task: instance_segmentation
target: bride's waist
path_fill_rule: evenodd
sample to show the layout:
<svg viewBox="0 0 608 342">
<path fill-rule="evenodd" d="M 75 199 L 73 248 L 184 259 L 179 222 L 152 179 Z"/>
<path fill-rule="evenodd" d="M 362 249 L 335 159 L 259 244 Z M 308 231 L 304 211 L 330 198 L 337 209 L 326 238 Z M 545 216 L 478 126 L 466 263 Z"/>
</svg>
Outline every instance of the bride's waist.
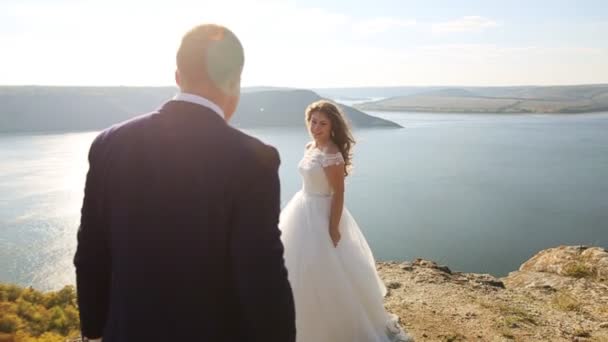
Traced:
<svg viewBox="0 0 608 342">
<path fill-rule="evenodd" d="M 316 192 L 316 191 L 310 189 L 302 188 L 300 191 L 301 194 L 305 196 L 316 197 L 327 198 L 331 198 L 333 194 L 331 193 Z"/>
</svg>

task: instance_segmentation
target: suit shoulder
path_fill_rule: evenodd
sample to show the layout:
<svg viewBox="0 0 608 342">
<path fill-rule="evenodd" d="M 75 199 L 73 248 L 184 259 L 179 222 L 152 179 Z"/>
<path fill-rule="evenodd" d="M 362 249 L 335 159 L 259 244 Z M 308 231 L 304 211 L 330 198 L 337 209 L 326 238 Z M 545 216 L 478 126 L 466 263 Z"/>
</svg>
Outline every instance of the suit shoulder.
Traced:
<svg viewBox="0 0 608 342">
<path fill-rule="evenodd" d="M 91 144 L 89 152 L 89 159 L 93 156 L 101 154 L 105 155 L 114 148 L 112 146 L 122 145 L 130 139 L 138 135 L 138 133 L 143 131 L 152 117 L 158 114 L 157 112 L 152 112 L 137 116 L 133 118 L 113 125 L 103 130 L 96 136 Z"/>
<path fill-rule="evenodd" d="M 151 112 L 149 113 L 145 113 L 124 121 L 115 124 L 107 128 L 100 132 L 94 141 L 94 144 L 107 144 L 111 141 L 121 141 L 130 137 L 136 136 L 138 132 L 144 131 L 150 122 L 152 118 L 159 114 L 158 112 Z"/>
<path fill-rule="evenodd" d="M 158 112 L 151 112 L 136 116 L 130 119 L 113 125 L 103 131 L 102 134 L 108 136 L 120 136 L 134 133 L 145 128 L 150 122 L 152 118 L 153 118 L 159 114 Z"/>
<path fill-rule="evenodd" d="M 239 151 L 238 155 L 242 156 L 246 160 L 263 168 L 277 169 L 280 163 L 280 159 L 279 154 L 275 147 L 271 146 L 252 136 L 231 127 L 230 130 L 232 134 L 237 142 L 237 147 Z"/>
</svg>

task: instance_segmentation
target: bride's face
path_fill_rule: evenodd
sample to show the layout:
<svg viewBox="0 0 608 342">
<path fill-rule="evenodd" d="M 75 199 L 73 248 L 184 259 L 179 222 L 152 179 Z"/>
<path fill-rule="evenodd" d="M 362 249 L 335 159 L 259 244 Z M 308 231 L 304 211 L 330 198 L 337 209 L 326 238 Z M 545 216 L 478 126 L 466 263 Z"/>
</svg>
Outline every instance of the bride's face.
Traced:
<svg viewBox="0 0 608 342">
<path fill-rule="evenodd" d="M 330 137 L 331 129 L 331 121 L 324 113 L 317 111 L 310 114 L 309 131 L 311 136 L 315 141 L 320 142 L 325 142 L 329 141 Z"/>
</svg>

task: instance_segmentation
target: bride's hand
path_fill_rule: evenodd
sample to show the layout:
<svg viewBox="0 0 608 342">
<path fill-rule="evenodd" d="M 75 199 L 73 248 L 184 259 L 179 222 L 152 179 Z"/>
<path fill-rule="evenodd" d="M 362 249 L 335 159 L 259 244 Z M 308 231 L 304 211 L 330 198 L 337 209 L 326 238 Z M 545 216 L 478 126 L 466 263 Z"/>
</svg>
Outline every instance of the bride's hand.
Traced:
<svg viewBox="0 0 608 342">
<path fill-rule="evenodd" d="M 340 242 L 341 236 L 340 231 L 337 229 L 330 229 L 330 236 L 332 240 L 334 247 L 337 247 L 339 240 Z"/>
</svg>

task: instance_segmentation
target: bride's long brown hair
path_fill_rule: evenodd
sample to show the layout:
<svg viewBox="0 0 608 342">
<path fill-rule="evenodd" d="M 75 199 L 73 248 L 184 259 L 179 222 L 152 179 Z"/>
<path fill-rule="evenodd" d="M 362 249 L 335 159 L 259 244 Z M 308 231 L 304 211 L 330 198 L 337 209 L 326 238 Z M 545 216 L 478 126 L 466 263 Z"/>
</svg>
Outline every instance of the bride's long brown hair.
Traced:
<svg viewBox="0 0 608 342">
<path fill-rule="evenodd" d="M 310 104 L 306 109 L 305 114 L 305 119 L 307 127 L 309 127 L 312 113 L 317 112 L 322 113 L 328 117 L 331 123 L 331 130 L 330 139 L 338 148 L 345 162 L 344 175 L 347 177 L 352 168 L 352 154 L 351 150 L 355 143 L 356 143 L 354 139 L 344 114 L 337 105 L 327 100 L 320 100 Z"/>
</svg>

